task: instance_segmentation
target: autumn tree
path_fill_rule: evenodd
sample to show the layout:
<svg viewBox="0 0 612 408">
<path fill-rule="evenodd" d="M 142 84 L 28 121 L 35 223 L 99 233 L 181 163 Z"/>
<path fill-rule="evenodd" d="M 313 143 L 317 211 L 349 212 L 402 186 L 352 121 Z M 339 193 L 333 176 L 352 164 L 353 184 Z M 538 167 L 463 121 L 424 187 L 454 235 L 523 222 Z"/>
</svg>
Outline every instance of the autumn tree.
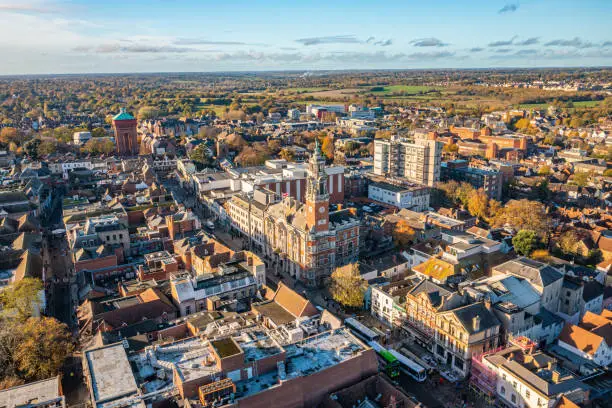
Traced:
<svg viewBox="0 0 612 408">
<path fill-rule="evenodd" d="M 445 144 L 443 148 L 443 152 L 451 154 L 455 154 L 458 152 L 459 148 L 459 147 L 457 144 L 453 143 L 447 143 L 449 144 Z"/>
<path fill-rule="evenodd" d="M 467 207 L 470 214 L 480 219 L 486 219 L 488 216 L 489 198 L 484 189 L 480 188 L 472 193 L 468 199 Z"/>
<path fill-rule="evenodd" d="M 5 127 L 0 130 L 0 142 L 7 144 L 9 144 L 12 142 L 19 144 L 21 140 L 21 136 L 19 132 L 15 128 L 11 127 Z"/>
<path fill-rule="evenodd" d="M 515 128 L 521 130 L 525 130 L 529 128 L 530 126 L 530 122 L 528 118 L 522 118 L 515 123 Z"/>
<path fill-rule="evenodd" d="M 243 148 L 239 155 L 235 159 L 236 163 L 237 163 L 244 167 L 251 166 L 255 166 L 264 164 L 267 159 L 269 159 L 269 153 L 263 148 L 256 146 L 248 146 Z"/>
<path fill-rule="evenodd" d="M 0 292 L 0 310 L 20 321 L 24 321 L 30 317 L 36 315 L 41 305 L 40 295 L 43 285 L 40 279 L 26 277 L 9 286 Z"/>
<path fill-rule="evenodd" d="M 529 230 L 521 230 L 513 237 L 512 241 L 514 248 L 515 252 L 521 255 L 525 256 L 529 256 L 539 245 L 539 239 L 538 235 L 535 231 Z"/>
<path fill-rule="evenodd" d="M 551 256 L 549 252 L 547 250 L 543 249 L 536 249 L 531 253 L 530 257 L 535 260 L 548 263 L 550 260 Z"/>
<path fill-rule="evenodd" d="M 107 135 L 105 129 L 100 127 L 98 127 L 93 129 L 92 129 L 91 133 L 93 138 L 101 137 L 105 137 Z"/>
<path fill-rule="evenodd" d="M 324 138 L 321 147 L 321 149 L 323 153 L 328 159 L 332 159 L 334 156 L 334 149 L 335 149 L 333 136 L 329 135 Z"/>
<path fill-rule="evenodd" d="M 392 234 L 393 240 L 398 248 L 404 249 L 413 243 L 415 236 L 415 232 L 413 228 L 405 220 L 401 220 L 396 224 Z"/>
<path fill-rule="evenodd" d="M 456 193 L 459 186 L 459 183 L 453 180 L 449 180 L 451 181 L 437 183 L 436 188 L 436 192 L 441 196 L 439 201 L 443 201 L 446 205 L 451 205 L 455 204 L 456 200 Z"/>
<path fill-rule="evenodd" d="M 463 182 L 459 184 L 459 185 L 455 193 L 456 194 L 455 198 L 457 202 L 461 204 L 464 208 L 468 208 L 469 201 L 472 196 L 476 191 L 473 186 L 468 183 Z"/>
<path fill-rule="evenodd" d="M 542 176 L 546 176 L 551 174 L 551 170 L 550 166 L 546 165 L 542 166 L 538 169 L 538 175 Z"/>
<path fill-rule="evenodd" d="M 491 222 L 502 209 L 502 203 L 494 199 L 490 199 L 488 205 L 488 222 Z"/>
<path fill-rule="evenodd" d="M 339 267 L 331 274 L 330 292 L 334 300 L 346 307 L 355 308 L 359 308 L 363 307 L 364 295 L 363 281 L 360 275 L 358 265 L 355 263 L 340 267 Z"/>
<path fill-rule="evenodd" d="M 283 148 L 280 152 L 280 154 L 279 154 L 281 158 L 287 161 L 293 161 L 294 157 L 295 157 L 295 153 L 293 150 L 285 148 Z"/>
<path fill-rule="evenodd" d="M 21 325 L 20 329 L 22 337 L 15 351 L 15 358 L 18 367 L 25 377 L 31 380 L 39 380 L 48 378 L 57 375 L 65 359 L 74 349 L 70 332 L 67 326 L 54 318 L 45 317 L 41 318 L 31 318 Z"/>
<path fill-rule="evenodd" d="M 535 231 L 542 236 L 546 235 L 549 231 L 550 224 L 548 215 L 545 206 L 540 202 L 524 199 L 520 200 L 510 200 L 504 207 L 500 209 L 492 220 L 493 226 L 499 227 L 508 226 L 516 231 L 525 230 Z"/>
<path fill-rule="evenodd" d="M 589 178 L 589 174 L 586 172 L 576 172 L 573 176 L 572 180 L 573 184 L 574 184 L 580 187 L 584 187 L 588 184 Z"/>
<path fill-rule="evenodd" d="M 375 134 L 375 139 L 382 139 L 386 140 L 390 139 L 393 134 L 391 131 L 387 130 L 377 130 Z"/>
<path fill-rule="evenodd" d="M 561 235 L 559 239 L 557 244 L 560 250 L 566 255 L 574 255 L 576 252 L 577 245 L 580 239 L 578 235 L 572 230 L 568 230 Z"/>
<path fill-rule="evenodd" d="M 112 141 L 108 139 L 92 138 L 83 146 L 82 150 L 87 153 L 94 154 L 109 154 L 115 150 L 115 146 Z"/>
</svg>

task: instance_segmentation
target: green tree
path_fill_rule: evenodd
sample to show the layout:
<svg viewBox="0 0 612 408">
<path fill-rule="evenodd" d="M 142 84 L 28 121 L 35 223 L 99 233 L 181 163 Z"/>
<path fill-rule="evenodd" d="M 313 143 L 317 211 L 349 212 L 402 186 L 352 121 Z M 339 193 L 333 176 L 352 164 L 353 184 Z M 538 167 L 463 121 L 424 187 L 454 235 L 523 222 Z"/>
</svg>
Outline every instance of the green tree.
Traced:
<svg viewBox="0 0 612 408">
<path fill-rule="evenodd" d="M 100 152 L 107 155 L 115 151 L 115 145 L 111 140 L 107 139 L 100 142 L 99 148 Z"/>
<path fill-rule="evenodd" d="M 62 142 L 67 143 L 71 142 L 73 139 L 73 134 L 74 132 L 66 127 L 59 127 L 55 129 L 54 130 L 54 135 L 57 140 Z"/>
<path fill-rule="evenodd" d="M 195 162 L 199 163 L 203 166 L 208 166 L 212 164 L 212 159 L 208 156 L 206 146 L 202 144 L 193 149 L 189 154 L 189 158 Z"/>
<path fill-rule="evenodd" d="M 527 230 L 521 230 L 513 237 L 512 241 L 514 248 L 515 252 L 519 254 L 524 256 L 528 256 L 537 248 L 539 244 L 539 240 L 538 235 L 535 231 Z"/>
<path fill-rule="evenodd" d="M 28 156 L 34 160 L 37 160 L 39 155 L 39 147 L 41 144 L 41 140 L 39 139 L 33 139 L 24 144 L 24 148 L 25 152 Z"/>
<path fill-rule="evenodd" d="M 144 106 L 139 109 L 137 116 L 139 120 L 142 120 L 153 119 L 159 116 L 159 111 L 160 110 L 155 107 L 151 106 Z"/>
<path fill-rule="evenodd" d="M 94 138 L 100 137 L 104 137 L 106 136 L 106 132 L 104 128 L 100 127 L 99 127 L 92 129 L 91 133 Z"/>
<path fill-rule="evenodd" d="M 38 155 L 42 156 L 54 153 L 56 150 L 56 143 L 54 143 L 50 141 L 45 141 L 41 142 L 38 148 Z"/>
<path fill-rule="evenodd" d="M 363 280 L 361 278 L 357 264 L 350 264 L 336 269 L 331 276 L 330 292 L 334 300 L 346 307 L 355 308 L 363 308 L 364 296 Z"/>
</svg>

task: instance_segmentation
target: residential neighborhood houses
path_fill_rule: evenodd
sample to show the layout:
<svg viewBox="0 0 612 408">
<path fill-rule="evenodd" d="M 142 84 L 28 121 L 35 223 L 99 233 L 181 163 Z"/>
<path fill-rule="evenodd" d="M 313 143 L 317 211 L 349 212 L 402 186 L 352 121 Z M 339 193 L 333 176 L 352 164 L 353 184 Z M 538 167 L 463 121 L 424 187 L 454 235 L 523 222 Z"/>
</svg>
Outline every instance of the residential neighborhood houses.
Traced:
<svg viewBox="0 0 612 408">
<path fill-rule="evenodd" d="M 123 103 L 97 131 L 75 128 L 62 149 L 12 152 L 0 165 L 0 242 L 2 254 L 0 310 L 26 330 L 29 319 L 54 319 L 67 347 L 51 371 L 35 376 L 16 368 L 0 389 L 0 407 L 51 406 L 324 407 L 417 406 L 603 407 L 612 397 L 612 215 L 611 119 L 608 114 L 589 126 L 572 127 L 556 109 L 510 109 L 462 113 L 440 106 L 385 105 L 369 98 L 367 103 L 315 102 L 253 112 L 253 117 L 220 117 L 207 111 L 183 117 L 149 109 L 132 111 Z M 544 84 L 515 82 L 512 86 L 557 91 Z M 48 144 L 29 130 L 23 134 Z M 492 82 L 490 88 L 511 86 Z"/>
</svg>

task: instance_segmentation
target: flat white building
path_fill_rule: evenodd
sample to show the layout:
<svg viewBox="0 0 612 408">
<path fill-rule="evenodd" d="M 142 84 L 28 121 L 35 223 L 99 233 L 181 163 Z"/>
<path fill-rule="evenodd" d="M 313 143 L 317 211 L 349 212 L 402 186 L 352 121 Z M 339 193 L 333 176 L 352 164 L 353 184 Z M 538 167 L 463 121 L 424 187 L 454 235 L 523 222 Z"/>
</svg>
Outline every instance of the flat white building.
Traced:
<svg viewBox="0 0 612 408">
<path fill-rule="evenodd" d="M 92 137 L 92 136 L 91 132 L 86 131 L 82 131 L 80 132 L 74 132 L 73 135 L 73 144 L 78 145 L 82 145 L 88 142 Z"/>
<path fill-rule="evenodd" d="M 368 189 L 368 198 L 377 201 L 394 206 L 398 208 L 406 208 L 418 212 L 425 211 L 429 208 L 430 200 L 430 193 L 429 188 L 422 186 L 402 186 L 381 182 L 370 182 Z"/>
</svg>

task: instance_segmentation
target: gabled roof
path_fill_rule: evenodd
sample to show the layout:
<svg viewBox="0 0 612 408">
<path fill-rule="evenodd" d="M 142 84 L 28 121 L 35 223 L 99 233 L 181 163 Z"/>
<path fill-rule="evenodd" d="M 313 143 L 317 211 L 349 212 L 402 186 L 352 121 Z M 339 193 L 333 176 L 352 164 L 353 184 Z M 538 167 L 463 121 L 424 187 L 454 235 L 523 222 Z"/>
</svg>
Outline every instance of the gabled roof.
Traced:
<svg viewBox="0 0 612 408">
<path fill-rule="evenodd" d="M 422 280 L 406 294 L 411 296 L 416 297 L 420 295 L 426 296 L 428 300 L 433 308 L 439 308 L 444 305 L 443 299 L 451 299 L 454 293 L 443 287 L 429 280 Z"/>
<path fill-rule="evenodd" d="M 12 248 L 16 250 L 26 250 L 30 248 L 38 246 L 42 242 L 42 238 L 40 234 L 35 234 L 26 232 L 22 232 L 12 243 Z"/>
<path fill-rule="evenodd" d="M 601 296 L 603 296 L 604 290 L 604 285 L 596 281 L 585 281 L 583 285 L 583 301 L 588 302 Z"/>
<path fill-rule="evenodd" d="M 313 316 L 319 313 L 315 306 L 310 301 L 288 287 L 281 282 L 276 290 L 273 301 L 278 304 L 295 317 Z"/>
<path fill-rule="evenodd" d="M 486 308 L 482 302 L 478 302 L 445 312 L 443 313 L 454 315 L 467 331 L 469 334 L 473 334 L 481 332 L 500 325 L 500 323 L 493 313 Z M 477 330 L 474 324 L 475 319 L 479 320 Z"/>
<path fill-rule="evenodd" d="M 563 278 L 563 274 L 553 267 L 547 264 L 523 257 L 522 257 L 508 261 L 495 267 L 494 270 L 500 272 L 522 277 L 541 287 L 545 287 Z"/>
<path fill-rule="evenodd" d="M 604 340 L 604 338 L 578 326 L 567 324 L 562 331 L 559 337 L 559 340 L 584 352 L 591 355 L 595 354 Z"/>
<path fill-rule="evenodd" d="M 42 278 L 42 270 L 43 264 L 41 256 L 30 251 L 31 250 L 26 250 L 23 255 L 20 263 L 15 272 L 14 277 L 14 281 L 19 281 L 26 277 Z"/>
<path fill-rule="evenodd" d="M 554 408 L 580 408 L 579 406 L 564 396 L 560 396 L 562 397 L 557 401 L 553 407 Z"/>
</svg>

